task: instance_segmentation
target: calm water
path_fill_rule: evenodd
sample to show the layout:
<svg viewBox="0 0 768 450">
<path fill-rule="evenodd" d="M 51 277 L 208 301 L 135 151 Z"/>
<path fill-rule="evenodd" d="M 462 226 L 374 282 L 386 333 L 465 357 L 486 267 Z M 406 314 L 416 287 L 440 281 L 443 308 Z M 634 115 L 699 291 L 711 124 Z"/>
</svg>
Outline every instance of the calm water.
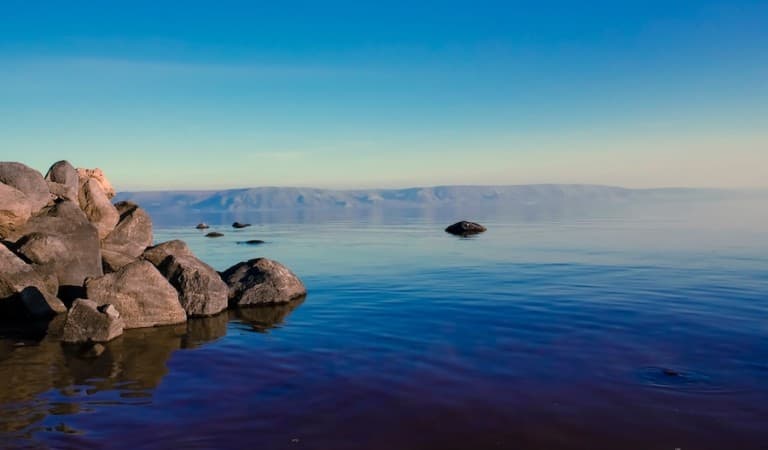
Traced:
<svg viewBox="0 0 768 450">
<path fill-rule="evenodd" d="M 598 212 L 531 209 L 513 214 L 481 213 L 472 216 L 490 227 L 486 234 L 466 240 L 442 233 L 442 227 L 462 216 L 451 212 L 380 213 L 338 217 L 254 215 L 207 217 L 213 223 L 229 224 L 235 219 L 253 221 L 254 227 L 211 240 L 190 227 L 202 218 L 158 218 L 157 240 L 184 238 L 205 261 L 221 270 L 244 259 L 265 255 L 283 262 L 303 278 L 310 292 L 302 304 L 243 310 L 181 326 L 129 331 L 98 354 L 61 345 L 41 327 L 36 333 L 3 328 L 0 349 L 0 448 L 37 448 L 448 449 L 768 449 L 768 204 L 753 201 L 737 204 L 670 205 Z M 269 241 L 259 248 L 236 244 L 248 238 Z"/>
</svg>

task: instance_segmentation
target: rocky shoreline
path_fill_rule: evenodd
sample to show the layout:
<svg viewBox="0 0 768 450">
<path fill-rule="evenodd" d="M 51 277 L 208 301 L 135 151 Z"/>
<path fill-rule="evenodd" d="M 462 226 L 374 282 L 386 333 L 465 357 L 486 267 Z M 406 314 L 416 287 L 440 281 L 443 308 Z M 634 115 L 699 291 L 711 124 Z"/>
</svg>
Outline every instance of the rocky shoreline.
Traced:
<svg viewBox="0 0 768 450">
<path fill-rule="evenodd" d="M 67 315 L 61 339 L 68 342 L 105 342 L 121 335 L 124 329 L 140 328 L 183 323 L 190 317 L 212 316 L 229 308 L 291 302 L 306 295 L 306 288 L 298 277 L 280 263 L 263 258 L 242 262 L 220 273 L 196 257 L 184 242 L 176 240 L 154 245 L 152 219 L 140 206 L 131 202 L 111 203 L 116 191 L 100 169 L 77 169 L 65 160 L 52 165 L 46 176 L 20 163 L 0 161 L 0 317 L 13 320 L 48 319 L 58 315 Z"/>
</svg>

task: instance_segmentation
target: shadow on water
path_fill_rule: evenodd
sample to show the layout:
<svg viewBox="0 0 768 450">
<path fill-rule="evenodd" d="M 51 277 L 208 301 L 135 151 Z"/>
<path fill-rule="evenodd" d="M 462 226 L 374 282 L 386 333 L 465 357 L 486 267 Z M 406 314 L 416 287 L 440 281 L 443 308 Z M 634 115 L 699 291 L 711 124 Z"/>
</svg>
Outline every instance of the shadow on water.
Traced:
<svg viewBox="0 0 768 450">
<path fill-rule="evenodd" d="M 36 322 L 35 327 L 3 326 L 0 330 L 0 442 L 0 448 L 13 448 L 14 444 L 32 439 L 33 434 L 41 431 L 77 434 L 77 430 L 46 426 L 52 417 L 86 412 L 109 406 L 151 404 L 153 392 L 168 373 L 168 361 L 177 350 L 198 348 L 226 336 L 230 319 L 252 324 L 253 328 L 262 331 L 280 324 L 302 301 L 298 301 L 288 305 L 259 307 L 241 311 L 230 311 L 211 317 L 190 319 L 187 324 L 172 326 L 127 330 L 122 336 L 106 344 L 84 345 L 63 344 L 60 339 L 65 317 L 58 316 L 46 326 Z"/>
</svg>

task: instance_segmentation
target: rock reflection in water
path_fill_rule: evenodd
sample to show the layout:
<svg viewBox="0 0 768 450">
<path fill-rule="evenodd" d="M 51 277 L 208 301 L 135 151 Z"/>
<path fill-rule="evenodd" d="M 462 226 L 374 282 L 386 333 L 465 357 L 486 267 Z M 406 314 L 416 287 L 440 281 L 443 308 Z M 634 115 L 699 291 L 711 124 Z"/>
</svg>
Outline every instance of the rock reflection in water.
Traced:
<svg viewBox="0 0 768 450">
<path fill-rule="evenodd" d="M 182 348 L 188 349 L 197 348 L 204 344 L 215 341 L 225 336 L 227 332 L 229 317 L 228 311 L 225 311 L 217 315 L 210 317 L 190 318 L 187 323 L 187 332 L 182 341 Z"/>
<path fill-rule="evenodd" d="M 243 323 L 248 324 L 254 330 L 258 332 L 265 332 L 272 328 L 279 327 L 284 321 L 287 316 L 304 302 L 305 297 L 284 304 L 246 307 L 230 311 L 231 318 L 236 319 Z"/>
<path fill-rule="evenodd" d="M 0 448 L 5 448 L 20 438 L 30 439 L 34 433 L 41 431 L 55 431 L 62 418 L 46 420 L 52 416 L 75 414 L 115 404 L 151 404 L 152 393 L 168 373 L 167 362 L 175 351 L 181 349 L 196 348 L 225 336 L 230 315 L 226 312 L 213 317 L 191 319 L 187 324 L 162 327 L 127 330 L 124 335 L 108 343 L 93 346 L 64 344 L 59 341 L 64 317 L 57 318 L 49 324 L 47 334 L 21 335 L 8 328 L 0 330 L 0 403 Z M 260 327 L 278 323 L 297 305 L 287 306 L 273 308 L 257 308 L 247 315 Z"/>
</svg>

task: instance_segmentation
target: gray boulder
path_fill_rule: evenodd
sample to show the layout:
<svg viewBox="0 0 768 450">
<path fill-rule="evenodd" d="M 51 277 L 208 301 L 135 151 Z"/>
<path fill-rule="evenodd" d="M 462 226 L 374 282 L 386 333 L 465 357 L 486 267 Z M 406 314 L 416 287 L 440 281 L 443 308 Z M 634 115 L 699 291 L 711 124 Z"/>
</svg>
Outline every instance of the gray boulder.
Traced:
<svg viewBox="0 0 768 450">
<path fill-rule="evenodd" d="M 96 228 L 89 222 L 84 213 L 77 205 L 69 201 L 63 201 L 46 208 L 40 213 L 32 218 L 19 230 L 10 237 L 15 242 L 19 253 L 33 263 L 49 268 L 57 276 L 60 287 L 68 292 L 59 291 L 65 300 L 82 296 L 82 287 L 86 278 L 103 276 L 99 238 Z"/>
<path fill-rule="evenodd" d="M 445 230 L 446 232 L 451 234 L 464 236 L 481 233 L 486 231 L 486 228 L 478 223 L 466 221 L 461 221 L 447 227 Z"/>
<path fill-rule="evenodd" d="M 78 343 L 83 342 L 107 342 L 123 334 L 124 324 L 117 309 L 111 305 L 98 305 L 90 300 L 78 299 L 73 304 L 67 315 L 66 321 L 64 325 L 62 340 L 66 342 Z"/>
<path fill-rule="evenodd" d="M 151 218 L 144 210 L 134 203 L 128 202 L 121 202 L 114 205 L 119 214 L 119 221 L 113 231 L 108 234 L 101 244 L 103 250 L 113 252 L 121 253 L 129 257 L 136 258 L 140 256 L 153 243 L 153 230 Z"/>
<path fill-rule="evenodd" d="M 1 309 L 12 314 L 26 315 L 32 317 L 46 317 L 67 311 L 65 305 L 50 291 L 45 279 L 35 269 L 20 258 L 4 245 L 0 244 L 0 304 Z"/>
<path fill-rule="evenodd" d="M 48 204 L 52 198 L 47 183 L 41 174 L 37 171 L 23 164 L 15 162 L 0 162 L 0 182 L 12 187 L 24 193 L 27 197 L 33 213 L 37 212 Z"/>
<path fill-rule="evenodd" d="M 0 238 L 3 238 L 19 228 L 31 217 L 32 211 L 32 206 L 24 193 L 13 187 L 0 182 Z"/>
<path fill-rule="evenodd" d="M 48 182 L 49 190 L 53 195 L 59 198 L 77 202 L 79 193 L 79 177 L 76 169 L 67 161 L 58 161 L 50 167 L 45 177 Z"/>
<path fill-rule="evenodd" d="M 180 303 L 189 316 L 208 316 L 216 314 L 226 309 L 228 304 L 228 288 L 219 275 L 214 269 L 194 256 L 185 242 L 174 240 L 147 249 L 143 256 L 147 260 L 154 264 L 165 277 L 178 290 Z"/>
<path fill-rule="evenodd" d="M 179 301 L 178 293 L 150 261 L 138 260 L 123 267 L 115 273 L 111 273 L 98 278 L 88 279 L 85 284 L 87 298 L 99 305 L 111 304 L 119 311 L 127 329 L 148 327 L 182 323 L 186 321 L 186 314 Z"/>
<path fill-rule="evenodd" d="M 223 272 L 221 276 L 229 287 L 229 300 L 230 306 L 241 306 L 291 302 L 306 295 L 306 288 L 299 278 L 287 268 L 278 262 L 265 258 L 257 258 L 236 265 Z"/>
<path fill-rule="evenodd" d="M 120 215 L 117 210 L 103 190 L 101 185 L 95 178 L 88 178 L 81 186 L 79 193 L 79 203 L 81 208 L 85 213 L 89 221 L 94 224 L 98 231 L 99 238 L 104 239 L 114 230 L 120 219 Z"/>
</svg>

